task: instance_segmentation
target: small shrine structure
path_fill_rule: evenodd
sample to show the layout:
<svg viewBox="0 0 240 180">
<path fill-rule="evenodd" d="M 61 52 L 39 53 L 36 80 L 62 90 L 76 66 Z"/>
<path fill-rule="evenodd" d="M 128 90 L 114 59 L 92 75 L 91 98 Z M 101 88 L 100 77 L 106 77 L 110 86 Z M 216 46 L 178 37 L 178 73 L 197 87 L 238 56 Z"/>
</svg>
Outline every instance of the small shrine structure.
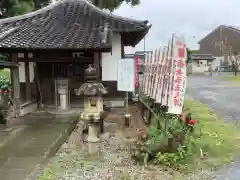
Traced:
<svg viewBox="0 0 240 180">
<path fill-rule="evenodd" d="M 124 95 L 117 91 L 117 61 L 124 56 L 124 46 L 134 46 L 140 42 L 148 32 L 151 26 L 147 21 L 141 21 L 117 16 L 103 11 L 86 0 L 60 0 L 55 3 L 49 5 L 39 10 L 18 16 L 0 20 L 0 53 L 4 53 L 9 55 L 8 62 L 18 63 L 19 67 L 11 70 L 11 74 L 13 87 L 13 98 L 16 103 L 16 115 L 23 115 L 36 109 L 38 105 L 56 105 L 57 108 L 66 109 L 82 100 L 75 95 L 74 89 L 79 88 L 84 82 L 84 71 L 89 64 L 93 64 L 97 72 L 97 79 L 103 83 L 108 89 L 108 96 L 114 97 Z"/>
</svg>

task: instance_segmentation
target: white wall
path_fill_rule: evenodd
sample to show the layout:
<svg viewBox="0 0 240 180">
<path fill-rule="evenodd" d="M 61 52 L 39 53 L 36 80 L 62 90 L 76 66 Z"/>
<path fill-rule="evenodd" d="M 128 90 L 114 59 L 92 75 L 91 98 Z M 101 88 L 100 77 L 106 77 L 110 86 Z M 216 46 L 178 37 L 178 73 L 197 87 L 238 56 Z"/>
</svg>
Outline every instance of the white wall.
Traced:
<svg viewBox="0 0 240 180">
<path fill-rule="evenodd" d="M 23 62 L 19 62 L 19 80 L 21 83 L 26 82 L 25 66 L 25 63 Z M 35 66 L 34 62 L 29 62 L 29 70 L 30 82 L 33 82 L 34 80 L 34 64 Z"/>
<path fill-rule="evenodd" d="M 197 64 L 197 61 L 193 61 L 192 64 L 192 73 L 204 73 L 204 71 L 208 71 L 208 70 L 210 66 L 208 66 L 207 61 L 208 60 L 199 60 L 199 64 Z"/>
<path fill-rule="evenodd" d="M 25 63 L 23 62 L 19 62 L 19 80 L 22 84 L 22 82 L 26 82 L 25 69 Z"/>
<path fill-rule="evenodd" d="M 221 59 L 222 60 L 224 60 L 224 57 L 222 56 L 220 57 L 214 57 L 217 59 L 214 59 L 212 63 L 212 68 L 214 72 L 216 68 L 220 66 Z"/>
<path fill-rule="evenodd" d="M 120 34 L 113 34 L 112 41 L 112 53 L 102 53 L 102 81 L 117 81 L 117 68 L 118 60 L 121 59 L 121 38 Z"/>
<path fill-rule="evenodd" d="M 35 63 L 33 62 L 29 62 L 29 70 L 30 82 L 32 83 L 34 80 L 34 71 Z"/>
</svg>

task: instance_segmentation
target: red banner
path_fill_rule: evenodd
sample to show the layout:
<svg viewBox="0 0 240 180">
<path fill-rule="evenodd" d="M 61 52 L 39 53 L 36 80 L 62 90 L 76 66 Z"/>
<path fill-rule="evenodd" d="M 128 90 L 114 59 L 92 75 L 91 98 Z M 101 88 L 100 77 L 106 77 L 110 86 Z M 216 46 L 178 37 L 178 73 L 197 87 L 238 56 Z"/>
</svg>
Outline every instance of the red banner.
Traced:
<svg viewBox="0 0 240 180">
<path fill-rule="evenodd" d="M 139 57 L 138 56 L 134 56 L 134 78 L 135 88 L 138 88 L 139 84 L 139 77 L 138 70 L 139 72 L 139 67 L 138 64 L 139 66 L 138 60 L 139 62 Z"/>
</svg>

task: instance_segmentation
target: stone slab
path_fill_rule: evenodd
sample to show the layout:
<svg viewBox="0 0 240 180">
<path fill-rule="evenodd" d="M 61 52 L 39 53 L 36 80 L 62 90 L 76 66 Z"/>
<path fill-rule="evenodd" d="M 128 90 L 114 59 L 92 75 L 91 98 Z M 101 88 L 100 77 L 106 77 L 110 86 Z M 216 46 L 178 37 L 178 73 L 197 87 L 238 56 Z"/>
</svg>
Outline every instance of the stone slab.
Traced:
<svg viewBox="0 0 240 180">
<path fill-rule="evenodd" d="M 8 132 L 2 131 L 0 131 L 0 147 L 3 146 L 3 145 L 17 136 L 24 130 L 25 126 L 21 126 L 21 127 L 11 129 L 13 130 Z"/>
<path fill-rule="evenodd" d="M 23 170 L 14 170 L 12 169 L 7 171 L 5 170 L 0 170 L 0 176 L 1 180 L 24 180 L 26 179 L 26 175 L 30 172 Z"/>
<path fill-rule="evenodd" d="M 13 170 L 22 170 L 29 171 L 31 172 L 37 164 L 39 164 L 41 160 L 39 159 L 41 158 L 28 158 L 30 157 L 24 158 L 15 157 L 13 158 L 9 158 L 5 164 L 0 167 L 0 170 L 4 170 L 7 171 L 12 169 Z"/>
<path fill-rule="evenodd" d="M 54 155 L 56 152 L 66 140 L 73 129 L 76 125 L 76 121 L 77 117 L 69 117 L 65 119 L 64 123 L 62 123 L 56 119 L 57 117 L 53 115 L 49 116 L 44 116 L 43 119 L 46 117 L 48 119 L 40 122 L 42 120 L 37 120 L 37 123 L 30 123 L 30 117 L 33 118 L 33 122 L 35 122 L 33 114 L 32 116 L 28 117 L 28 126 L 20 133 L 2 146 L 0 146 L 0 180 L 23 180 L 29 174 L 33 171 L 35 167 L 41 164 L 46 162 L 50 156 Z M 50 118 L 52 123 L 48 123 Z"/>
<path fill-rule="evenodd" d="M 44 157 L 46 152 L 47 152 L 48 148 L 46 147 L 26 147 L 19 149 L 18 152 L 17 152 L 11 156 L 15 157 L 19 157 L 23 158 L 32 157 L 36 157 L 40 158 Z M 50 146 L 49 148 L 51 148 Z"/>
</svg>

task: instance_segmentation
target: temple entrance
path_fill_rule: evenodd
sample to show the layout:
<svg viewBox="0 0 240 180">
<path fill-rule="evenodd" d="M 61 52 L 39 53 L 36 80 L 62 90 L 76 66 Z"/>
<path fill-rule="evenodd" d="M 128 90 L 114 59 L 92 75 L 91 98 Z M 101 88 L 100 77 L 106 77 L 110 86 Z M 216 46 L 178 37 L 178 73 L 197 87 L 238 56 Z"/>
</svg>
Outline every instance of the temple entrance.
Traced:
<svg viewBox="0 0 240 180">
<path fill-rule="evenodd" d="M 51 62 L 53 63 L 45 62 L 40 62 L 36 64 L 38 68 L 42 93 L 43 104 L 52 104 L 52 105 L 56 103 L 56 97 L 55 80 L 58 79 L 68 79 L 68 93 L 69 99 L 71 102 L 69 103 L 77 104 L 77 102 L 81 100 L 81 98 L 76 96 L 74 92 L 74 89 L 79 88 L 84 81 L 84 71 L 88 66 L 92 62 L 75 62 L 71 63 L 63 62 Z"/>
</svg>

